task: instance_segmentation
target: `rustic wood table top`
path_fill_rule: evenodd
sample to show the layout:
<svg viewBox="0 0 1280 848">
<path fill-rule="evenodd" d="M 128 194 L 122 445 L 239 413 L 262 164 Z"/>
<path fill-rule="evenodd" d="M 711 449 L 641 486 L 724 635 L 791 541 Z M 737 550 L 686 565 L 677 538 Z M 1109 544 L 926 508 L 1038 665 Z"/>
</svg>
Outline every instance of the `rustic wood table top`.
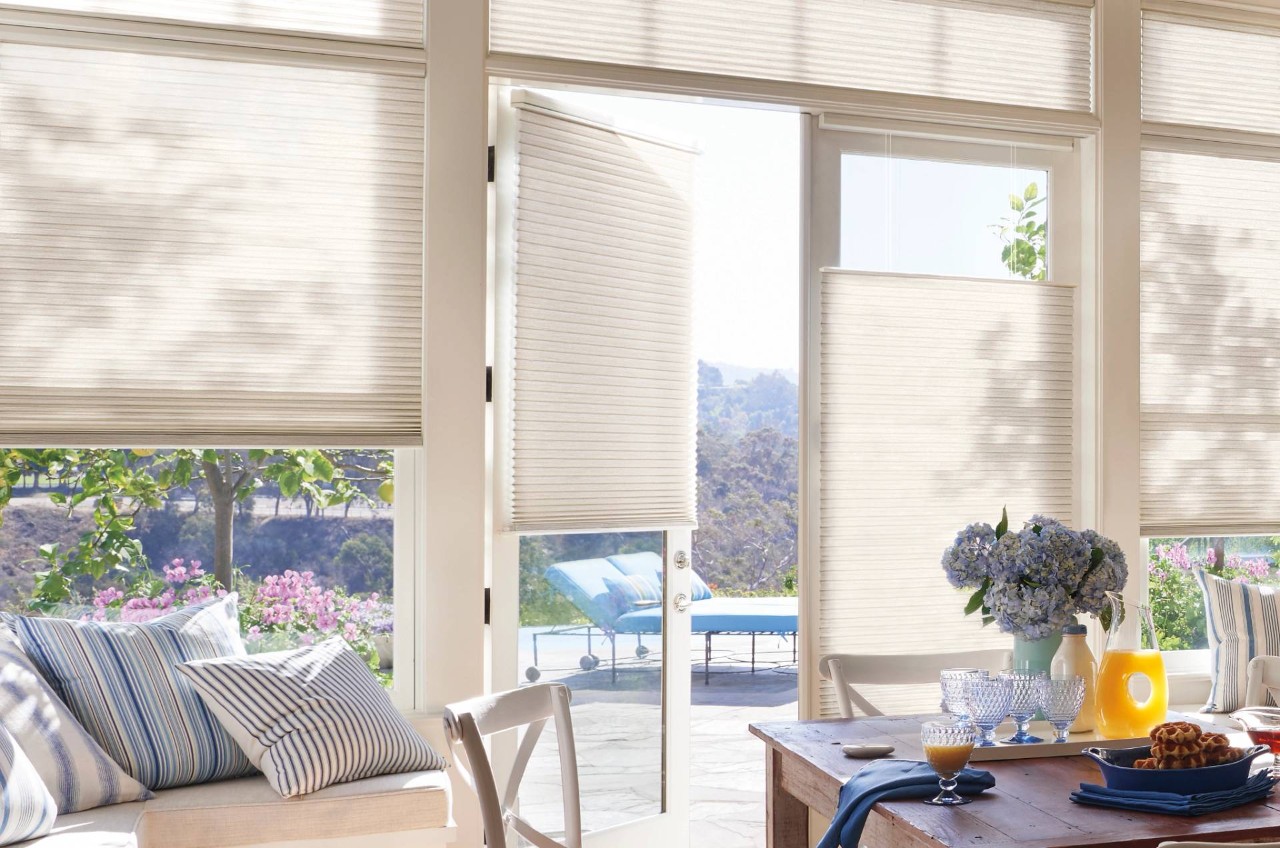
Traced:
<svg viewBox="0 0 1280 848">
<path fill-rule="evenodd" d="M 1270 837 L 1280 841 L 1280 799 L 1272 798 L 1215 814 L 1189 818 L 1108 809 L 1077 804 L 1068 796 L 1081 783 L 1103 783 L 1096 765 L 1082 756 L 984 762 L 977 766 L 994 774 L 996 786 L 961 808 L 932 807 L 914 799 L 879 803 L 868 820 L 861 844 L 874 848 L 930 848 L 960 846 L 1063 848 L 1070 846 L 1125 846 L 1129 848 L 1153 848 L 1164 839 L 1191 838 L 1225 841 Z M 842 785 L 869 761 L 846 758 L 840 749 L 843 744 L 889 744 L 897 748 L 893 758 L 923 760 L 918 731 L 922 721 L 937 716 L 913 716 L 754 723 L 749 730 L 766 743 L 768 842 L 770 848 L 800 848 L 807 845 L 807 806 L 824 818 L 833 817 Z"/>
</svg>

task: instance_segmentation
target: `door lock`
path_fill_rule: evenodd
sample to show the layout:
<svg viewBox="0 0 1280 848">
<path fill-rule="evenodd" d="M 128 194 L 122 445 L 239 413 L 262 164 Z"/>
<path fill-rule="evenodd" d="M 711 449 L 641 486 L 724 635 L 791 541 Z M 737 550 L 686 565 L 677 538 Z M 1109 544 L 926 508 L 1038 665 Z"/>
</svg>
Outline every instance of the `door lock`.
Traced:
<svg viewBox="0 0 1280 848">
<path fill-rule="evenodd" d="M 676 567 L 681 569 L 688 568 L 690 564 L 690 559 L 688 554 L 686 551 L 680 550 L 675 553 L 674 560 Z"/>
<path fill-rule="evenodd" d="M 682 613 L 686 612 L 689 608 L 690 604 L 690 600 L 688 595 L 684 593 L 678 593 L 673 599 L 673 605 L 676 611 Z"/>
</svg>

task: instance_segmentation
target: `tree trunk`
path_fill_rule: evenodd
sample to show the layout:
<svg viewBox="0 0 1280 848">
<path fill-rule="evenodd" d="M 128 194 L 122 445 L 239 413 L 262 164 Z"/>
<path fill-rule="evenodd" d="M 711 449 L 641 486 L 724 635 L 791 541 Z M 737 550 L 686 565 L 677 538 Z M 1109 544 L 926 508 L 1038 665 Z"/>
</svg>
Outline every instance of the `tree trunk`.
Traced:
<svg viewBox="0 0 1280 848">
<path fill-rule="evenodd" d="M 228 492 L 226 496 L 214 496 L 214 575 L 224 588 L 232 589 L 232 565 L 235 504 L 233 492 Z"/>
</svg>

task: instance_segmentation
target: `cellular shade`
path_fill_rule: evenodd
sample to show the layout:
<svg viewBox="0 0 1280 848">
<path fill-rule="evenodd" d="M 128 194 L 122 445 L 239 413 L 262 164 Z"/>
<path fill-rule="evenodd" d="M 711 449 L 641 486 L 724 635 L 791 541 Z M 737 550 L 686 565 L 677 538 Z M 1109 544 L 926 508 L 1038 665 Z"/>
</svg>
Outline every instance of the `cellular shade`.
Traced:
<svg viewBox="0 0 1280 848">
<path fill-rule="evenodd" d="M 1239 24 L 1144 11 L 1142 21 L 1142 111 L 1144 120 L 1280 133 L 1280 98 L 1276 98 L 1276 80 L 1280 78 L 1280 29 L 1247 27 Z"/>
<path fill-rule="evenodd" d="M 735 0 L 592 0 L 490 0 L 491 50 L 498 52 L 781 81 L 817 84 L 1087 112 L 1091 109 L 1092 4 L 1038 0 L 835 0 L 756 0 L 746 3 Z"/>
<path fill-rule="evenodd" d="M 996 524 L 1007 505 L 1012 527 L 1039 512 L 1070 522 L 1075 513 L 1074 363 L 1075 289 L 1055 284 L 895 275 L 826 270 L 821 283 L 819 492 L 820 580 L 819 653 L 918 653 L 1009 646 L 1009 636 L 962 614 L 968 593 L 951 588 L 939 563 L 960 528 L 974 522 Z M 870 698 L 882 709 L 907 710 L 927 707 L 897 690 Z M 828 684 L 822 684 L 823 713 L 839 714 Z M 928 693 L 936 712 L 937 691 Z"/>
<path fill-rule="evenodd" d="M 639 530 L 692 525 L 695 521 L 696 368 L 692 352 L 692 182 L 695 153 L 688 148 L 624 131 L 575 114 L 555 102 L 528 97 L 514 109 L 514 265 L 510 279 L 503 282 L 502 358 L 506 389 L 494 400 L 502 406 L 504 528 L 516 531 Z"/>
<path fill-rule="evenodd" d="M 0 322 L 0 443 L 39 445 L 274 445 L 395 446 L 421 443 L 423 95 L 420 78 L 4 43 L 0 45 Z"/>
<path fill-rule="evenodd" d="M 21 0 L 20 7 L 64 12 L 99 14 L 110 17 L 148 19 L 240 29 L 272 30 L 317 35 L 420 45 L 423 37 L 424 0 Z"/>
<path fill-rule="evenodd" d="M 1141 523 L 1145 536 L 1277 532 L 1280 522 L 1280 373 L 1275 362 L 1280 345 L 1280 233 L 1280 161 L 1147 149 L 1142 162 L 1141 455 Z"/>
</svg>

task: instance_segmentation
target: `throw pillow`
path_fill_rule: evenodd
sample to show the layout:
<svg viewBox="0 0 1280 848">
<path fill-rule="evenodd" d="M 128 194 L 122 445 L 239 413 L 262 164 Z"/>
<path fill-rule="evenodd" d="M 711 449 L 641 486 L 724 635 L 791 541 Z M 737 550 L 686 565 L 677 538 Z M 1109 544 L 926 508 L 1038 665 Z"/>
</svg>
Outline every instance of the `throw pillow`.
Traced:
<svg viewBox="0 0 1280 848">
<path fill-rule="evenodd" d="M 604 577 L 604 583 L 610 594 L 610 599 L 618 616 L 637 609 L 662 604 L 662 586 L 653 574 L 635 574 L 633 575 L 621 575 L 616 578 Z"/>
<path fill-rule="evenodd" d="M 58 811 L 54 800 L 35 768 L 9 732 L 0 726 L 0 845 L 7 845 L 42 836 L 50 832 Z"/>
<path fill-rule="evenodd" d="M 1203 592 L 1206 612 L 1206 627 L 1210 649 L 1212 686 L 1204 712 L 1231 712 L 1244 706 L 1248 663 L 1255 656 L 1280 654 L 1280 608 L 1275 587 L 1246 584 L 1224 579 L 1197 569 L 1195 573 Z"/>
<path fill-rule="evenodd" d="M 29 658 L 87 730 L 126 772 L 149 789 L 162 789 L 252 774 L 253 767 L 228 733 L 213 718 L 190 683 L 176 671 L 178 664 L 186 661 L 244 654 L 239 632 L 236 594 L 212 599 L 145 622 L 104 622 L 5 616 Z"/>
<path fill-rule="evenodd" d="M 294 650 L 189 662 L 178 667 L 279 794 L 288 797 L 314 792 L 330 785 L 384 774 L 445 768 L 445 762 L 403 718 L 362 658 L 337 636 L 319 644 Z"/>
<path fill-rule="evenodd" d="M 72 813 L 101 806 L 151 798 L 151 793 L 122 770 L 84 729 L 39 674 L 7 628 L 0 626 L 0 726 L 14 737 L 52 794 L 60 813 Z"/>
<path fill-rule="evenodd" d="M 608 560 L 623 574 L 630 575 L 655 574 L 660 584 L 663 576 L 663 563 L 659 554 L 652 552 L 640 552 L 642 553 L 609 556 Z M 696 572 L 690 569 L 690 599 L 695 602 L 712 598 L 713 594 L 710 588 Z"/>
</svg>

